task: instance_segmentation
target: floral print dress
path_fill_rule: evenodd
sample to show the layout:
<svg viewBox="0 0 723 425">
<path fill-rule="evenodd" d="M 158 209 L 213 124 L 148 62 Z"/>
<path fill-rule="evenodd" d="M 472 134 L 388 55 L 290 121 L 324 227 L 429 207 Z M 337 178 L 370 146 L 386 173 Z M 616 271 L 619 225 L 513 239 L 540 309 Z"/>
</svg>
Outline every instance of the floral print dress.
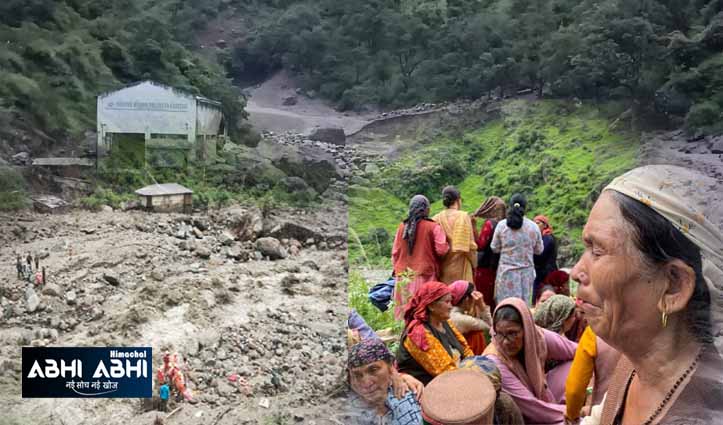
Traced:
<svg viewBox="0 0 723 425">
<path fill-rule="evenodd" d="M 541 234 L 537 225 L 531 220 L 524 218 L 520 229 L 514 230 L 507 226 L 507 220 L 503 220 L 496 226 L 490 248 L 495 252 L 501 253 L 495 281 L 495 299 L 497 303 L 509 297 L 516 297 L 522 299 L 530 306 L 532 305 L 532 289 L 535 278 L 535 273 L 533 255 L 540 255 L 543 250 L 543 244 Z"/>
</svg>

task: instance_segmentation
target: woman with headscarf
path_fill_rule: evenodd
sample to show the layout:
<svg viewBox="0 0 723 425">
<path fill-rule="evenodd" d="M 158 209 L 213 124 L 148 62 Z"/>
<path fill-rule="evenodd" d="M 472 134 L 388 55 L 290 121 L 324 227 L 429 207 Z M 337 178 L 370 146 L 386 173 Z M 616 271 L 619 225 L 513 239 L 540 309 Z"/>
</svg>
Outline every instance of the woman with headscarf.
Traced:
<svg viewBox="0 0 723 425">
<path fill-rule="evenodd" d="M 537 306 L 533 315 L 536 325 L 556 333 L 563 335 L 571 328 L 575 319 L 575 303 L 572 298 L 563 295 L 555 294 L 542 303 Z"/>
<path fill-rule="evenodd" d="M 460 360 L 474 355 L 463 336 L 450 321 L 452 306 L 452 297 L 448 285 L 441 282 L 431 281 L 423 284 L 409 302 L 405 310 L 405 329 L 402 335 L 397 359 L 400 372 L 408 373 L 426 385 L 430 381 L 436 376 L 446 371 L 457 369 Z"/>
<path fill-rule="evenodd" d="M 558 249 L 558 245 L 552 227 L 548 218 L 543 215 L 537 215 L 533 220 L 540 230 L 542 237 L 543 245 L 543 249 L 542 253 L 533 257 L 536 274 L 533 287 L 533 299 L 536 299 L 539 294 L 539 290 L 545 278 L 552 272 L 558 269 L 557 261 Z"/>
<path fill-rule="evenodd" d="M 594 415 L 584 423 L 597 421 L 601 424 L 719 424 L 723 422 L 723 362 L 719 351 L 721 340 L 713 337 L 721 333 L 723 297 L 723 236 L 719 227 L 722 222 L 720 207 L 711 198 L 720 195 L 720 182 L 688 169 L 666 165 L 651 165 L 634 169 L 615 179 L 605 188 L 592 209 L 582 234 L 586 249 L 570 274 L 578 283 L 578 305 L 595 334 L 622 353 L 601 408 L 593 408 Z"/>
<path fill-rule="evenodd" d="M 424 282 L 438 279 L 440 274 L 439 259 L 447 253 L 449 249 L 445 233 L 440 226 L 429 218 L 430 202 L 424 195 L 416 195 L 411 199 L 407 218 L 399 226 L 394 241 L 392 251 L 392 262 L 396 279 L 394 294 L 395 308 L 395 318 L 401 321 L 403 317 L 403 309 L 407 302 Z M 413 274 L 412 280 L 406 285 L 402 284 L 404 274 L 411 270 Z"/>
<path fill-rule="evenodd" d="M 502 391 L 510 395 L 520 409 L 527 423 L 542 424 L 564 424 L 565 404 L 561 401 L 564 397 L 564 381 L 561 387 L 563 393 L 555 394 L 549 388 L 544 369 L 545 362 L 549 360 L 569 361 L 573 359 L 577 345 L 556 333 L 536 326 L 531 313 L 525 302 L 518 298 L 509 298 L 499 303 L 493 315 L 493 341 L 483 353 L 494 360 L 502 374 Z"/>
<path fill-rule="evenodd" d="M 475 218 L 479 217 L 485 220 L 479 233 L 475 237 L 475 241 L 477 245 L 477 266 L 474 273 L 474 283 L 477 290 L 483 294 L 484 300 L 487 305 L 493 307 L 494 305 L 494 293 L 496 276 L 500 255 L 491 250 L 491 242 L 497 223 L 504 219 L 506 214 L 506 206 L 504 202 L 501 198 L 494 196 L 489 196 L 473 215 L 472 222 L 476 234 L 476 222 Z"/>
<path fill-rule="evenodd" d="M 572 298 L 562 295 L 554 295 L 542 303 L 538 305 L 533 314 L 534 321 L 537 326 L 556 333 L 570 340 L 565 334 L 571 330 L 577 319 L 576 314 L 575 303 Z M 545 365 L 545 370 L 548 371 L 547 378 L 548 386 L 553 394 L 565 394 L 565 385 L 570 369 L 572 365 L 572 361 L 563 362 L 555 360 L 549 360 Z"/>
<path fill-rule="evenodd" d="M 473 269 L 476 265 L 476 256 L 477 246 L 474 241 L 474 234 L 472 222 L 468 213 L 461 211 L 462 199 L 459 190 L 452 186 L 448 186 L 443 189 L 443 203 L 445 209 L 433 217 L 434 221 L 440 224 L 445 233 L 450 245 L 449 252 L 442 258 L 440 281 L 450 284 L 457 280 L 473 281 Z"/>
<path fill-rule="evenodd" d="M 526 198 L 520 194 L 514 194 L 511 199 L 506 219 L 502 221 L 496 226 L 491 245 L 492 251 L 501 253 L 498 267 L 495 286 L 495 297 L 497 302 L 510 297 L 517 297 L 532 305 L 532 288 L 535 277 L 533 255 L 542 253 L 543 245 L 540 230 L 534 222 L 524 217 L 527 204 Z"/>
<path fill-rule="evenodd" d="M 477 291 L 472 283 L 465 281 L 456 281 L 449 286 L 452 296 L 452 305 L 451 320 L 457 329 L 462 334 L 475 355 L 481 355 L 486 345 L 485 333 L 489 333 L 492 322 L 490 308 L 485 304 L 481 293 Z"/>
<path fill-rule="evenodd" d="M 394 357 L 383 342 L 377 338 L 368 338 L 350 347 L 348 357 L 347 365 L 349 385 L 355 395 L 350 398 L 349 413 L 349 422 L 360 425 L 372 425 L 380 423 L 398 425 L 418 425 L 422 423 L 421 408 L 413 390 L 405 388 L 402 394 L 395 394 L 394 381 L 398 375 L 393 366 Z"/>
</svg>

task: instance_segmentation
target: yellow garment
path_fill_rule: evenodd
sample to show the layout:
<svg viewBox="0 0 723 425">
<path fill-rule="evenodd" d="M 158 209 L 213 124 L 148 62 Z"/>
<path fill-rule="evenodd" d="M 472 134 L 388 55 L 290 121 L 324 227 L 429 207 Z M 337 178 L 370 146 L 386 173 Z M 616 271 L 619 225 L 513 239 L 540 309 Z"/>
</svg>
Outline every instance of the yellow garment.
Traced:
<svg viewBox="0 0 723 425">
<path fill-rule="evenodd" d="M 588 325 L 583 333 L 578 344 L 578 346 L 566 383 L 566 417 L 573 420 L 579 418 L 581 410 L 585 403 L 587 392 L 587 387 L 593 374 L 597 355 L 597 350 L 596 335 Z"/>
<path fill-rule="evenodd" d="M 450 246 L 448 253 L 442 259 L 440 281 L 450 284 L 458 280 L 464 280 L 470 282 L 474 281 L 473 269 L 476 265 L 476 254 L 477 246 L 474 240 L 473 228 L 469 215 L 465 212 L 453 209 L 447 209 L 432 217 L 434 221 L 440 224 L 445 233 Z"/>
<path fill-rule="evenodd" d="M 444 372 L 457 369 L 461 359 L 460 356 L 451 357 L 442 344 L 429 330 L 425 329 L 426 336 L 429 346 L 427 350 L 423 351 L 414 344 L 410 338 L 405 338 L 404 346 L 408 352 L 420 366 L 424 368 L 431 376 L 435 377 Z M 463 347 L 464 353 L 460 353 L 462 358 L 474 356 L 474 354 L 464 338 L 449 320 L 448 324 L 454 333 L 455 337 Z"/>
</svg>

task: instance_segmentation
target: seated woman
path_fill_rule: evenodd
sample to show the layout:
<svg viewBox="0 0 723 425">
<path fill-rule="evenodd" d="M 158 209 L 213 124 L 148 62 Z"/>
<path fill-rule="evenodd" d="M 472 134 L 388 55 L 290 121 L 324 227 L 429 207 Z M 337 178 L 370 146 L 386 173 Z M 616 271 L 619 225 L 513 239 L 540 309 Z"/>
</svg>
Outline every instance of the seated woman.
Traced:
<svg viewBox="0 0 723 425">
<path fill-rule="evenodd" d="M 400 372 L 408 373 L 426 385 L 434 377 L 446 371 L 456 369 L 461 359 L 474 355 L 463 336 L 450 321 L 452 306 L 452 297 L 448 285 L 440 282 L 431 281 L 423 284 L 407 305 L 405 312 L 405 319 L 406 327 L 402 335 L 397 359 Z"/>
<path fill-rule="evenodd" d="M 586 249 L 570 274 L 580 285 L 578 289 L 578 305 L 596 335 L 622 353 L 610 383 L 602 409 L 592 408 L 597 414 L 589 420 L 604 424 L 720 424 L 723 417 L 723 360 L 716 348 L 714 336 L 722 332 L 723 236 L 718 226 L 722 221 L 720 207 L 710 199 L 720 193 L 720 182 L 685 168 L 666 165 L 651 165 L 635 169 L 615 179 L 604 190 L 592 209 L 582 234 Z"/>
<path fill-rule="evenodd" d="M 497 307 L 493 316 L 493 340 L 484 353 L 494 360 L 502 374 L 502 391 L 510 395 L 519 407 L 526 422 L 537 424 L 564 424 L 565 403 L 561 403 L 564 393 L 564 384 L 552 386 L 563 388 L 562 394 L 553 394 L 548 387 L 548 382 L 544 372 L 544 365 L 547 360 L 569 361 L 573 359 L 577 345 L 558 334 L 536 326 L 524 300 L 517 298 L 509 298 L 502 301 Z"/>
<path fill-rule="evenodd" d="M 543 303 L 553 296 L 557 294 L 554 287 L 553 287 L 549 285 L 545 285 L 540 289 L 540 293 L 539 296 L 536 301 L 535 305 L 535 309 L 536 309 Z"/>
<path fill-rule="evenodd" d="M 413 391 L 407 389 L 401 398 L 395 397 L 392 387 L 394 377 L 396 373 L 392 365 L 394 358 L 382 341 L 376 338 L 370 338 L 350 347 L 347 365 L 349 373 L 348 379 L 351 388 L 358 397 L 352 397 L 350 401 L 350 422 L 357 424 L 371 424 L 388 423 L 397 425 L 418 425 L 422 423 L 421 408 Z"/>
<path fill-rule="evenodd" d="M 470 282 L 460 280 L 453 283 L 449 286 L 452 296 L 452 304 L 451 321 L 457 329 L 462 334 L 475 355 L 481 355 L 486 345 L 485 333 L 489 333 L 492 321 L 489 307 L 484 302 L 483 295 L 479 292 L 475 290 L 475 286 Z"/>
<path fill-rule="evenodd" d="M 564 336 L 572 327 L 576 319 L 575 312 L 575 303 L 570 297 L 556 294 L 547 299 L 544 303 L 538 305 L 534 313 L 534 320 L 536 325 Z"/>
</svg>

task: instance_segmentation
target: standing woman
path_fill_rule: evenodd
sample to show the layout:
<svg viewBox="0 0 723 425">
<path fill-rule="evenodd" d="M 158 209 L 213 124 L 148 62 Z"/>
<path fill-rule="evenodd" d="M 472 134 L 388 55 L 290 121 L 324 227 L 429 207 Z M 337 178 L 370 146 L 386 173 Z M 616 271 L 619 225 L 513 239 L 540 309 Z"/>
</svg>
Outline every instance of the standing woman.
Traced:
<svg viewBox="0 0 723 425">
<path fill-rule="evenodd" d="M 476 225 L 475 218 L 479 217 L 485 220 L 479 233 L 475 237 L 475 241 L 477 245 L 477 267 L 474 273 L 474 283 L 476 288 L 483 296 L 485 304 L 494 308 L 494 293 L 496 276 L 500 255 L 491 251 L 491 241 L 497 224 L 505 218 L 506 212 L 506 207 L 505 203 L 501 198 L 494 196 L 489 196 L 474 214 L 472 219 L 473 225 Z"/>
<path fill-rule="evenodd" d="M 537 224 L 541 232 L 543 244 L 543 253 L 534 256 L 535 273 L 536 273 L 533 290 L 533 299 L 537 299 L 542 283 L 550 273 L 558 269 L 557 263 L 558 245 L 553 233 L 553 229 L 548 218 L 543 215 L 539 215 L 534 218 L 535 225 Z"/>
<path fill-rule="evenodd" d="M 516 297 L 525 301 L 528 305 L 532 305 L 532 288 L 535 278 L 533 255 L 543 253 L 543 244 L 539 228 L 534 222 L 524 217 L 527 204 L 525 197 L 520 194 L 514 194 L 511 199 L 506 219 L 497 224 L 491 244 L 491 250 L 501 254 L 496 278 L 495 291 L 495 298 L 498 303 L 509 297 Z"/>
<path fill-rule="evenodd" d="M 437 223 L 429 219 L 430 202 L 424 195 L 415 195 L 410 202 L 408 216 L 399 226 L 394 240 L 392 252 L 392 262 L 396 278 L 394 294 L 395 306 L 395 317 L 398 321 L 403 319 L 403 307 L 425 281 L 438 280 L 440 271 L 439 258 L 447 253 L 449 249 L 445 234 Z M 413 271 L 413 279 L 407 286 L 400 285 L 400 276 L 409 270 Z"/>
<path fill-rule="evenodd" d="M 449 251 L 442 261 L 440 281 L 450 284 L 458 280 L 473 281 L 473 269 L 476 265 L 476 254 L 477 246 L 474 241 L 474 232 L 470 216 L 461 210 L 462 200 L 459 190 L 452 186 L 448 186 L 443 189 L 443 203 L 446 209 L 432 218 L 442 227 L 450 244 Z"/>
</svg>

